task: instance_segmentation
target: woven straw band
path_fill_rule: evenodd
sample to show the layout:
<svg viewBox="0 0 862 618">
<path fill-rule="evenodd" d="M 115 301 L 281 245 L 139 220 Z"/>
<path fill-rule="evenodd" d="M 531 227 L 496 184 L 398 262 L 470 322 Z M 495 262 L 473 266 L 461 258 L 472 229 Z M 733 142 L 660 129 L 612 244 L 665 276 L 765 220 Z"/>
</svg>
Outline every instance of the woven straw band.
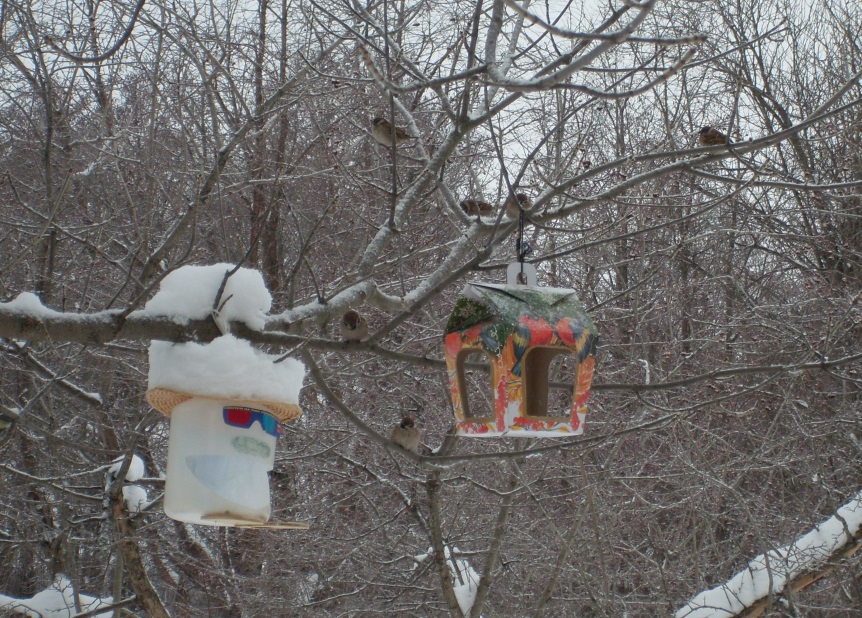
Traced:
<svg viewBox="0 0 862 618">
<path fill-rule="evenodd" d="M 297 404 L 251 399 L 242 399 L 180 392 L 161 388 L 153 388 L 146 393 L 146 398 L 151 406 L 166 416 L 170 416 L 175 407 L 193 398 L 221 401 L 239 405 L 258 406 L 269 413 L 282 423 L 294 420 L 303 413 Z"/>
</svg>

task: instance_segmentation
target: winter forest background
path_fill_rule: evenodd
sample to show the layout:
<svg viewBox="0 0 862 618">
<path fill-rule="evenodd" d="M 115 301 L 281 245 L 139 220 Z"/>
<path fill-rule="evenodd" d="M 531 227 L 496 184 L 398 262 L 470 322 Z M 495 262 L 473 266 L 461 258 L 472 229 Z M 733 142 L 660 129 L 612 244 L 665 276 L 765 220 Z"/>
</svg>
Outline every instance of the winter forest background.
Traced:
<svg viewBox="0 0 862 618">
<path fill-rule="evenodd" d="M 668 616 L 699 592 L 725 582 L 757 555 L 787 544 L 832 515 L 861 488 L 862 291 L 862 8 L 853 0 L 661 0 L 549 3 L 509 0 L 150 0 L 2 0 L 0 9 L 0 302 L 33 291 L 53 313 L 0 309 L 0 559 L 0 594 L 30 598 L 63 573 L 76 593 L 130 600 L 117 616 L 461 616 L 454 590 L 473 569 L 480 578 L 472 616 Z M 219 333 L 212 319 L 183 325 L 135 316 L 166 273 L 183 264 L 239 263 L 262 271 L 275 301 L 265 332 L 233 327 L 262 350 L 306 359 L 301 420 L 285 425 L 272 478 L 275 517 L 311 523 L 309 532 L 253 531 L 185 525 L 166 518 L 160 508 L 169 424 L 146 404 L 147 346 L 151 339 L 207 341 Z M 502 203 L 515 187 L 534 200 L 525 231 L 542 284 L 575 288 L 602 334 L 586 432 L 580 439 L 446 439 L 453 422 L 443 360 L 442 329 L 465 280 L 501 281 L 514 253 L 515 223 L 504 215 L 477 219 L 458 208 L 464 197 Z M 862 608 L 859 558 L 835 556 L 806 576 L 829 575 L 804 588 L 790 586 L 745 611 L 777 616 L 845 616 Z M 149 509 L 132 515 L 107 467 L 134 452 L 144 459 Z M 389 430 L 408 411 L 416 416 L 429 452 L 421 459 L 386 447 Z M 348 307 L 363 312 L 373 336 L 365 344 L 342 344 L 336 325 Z M 392 150 L 370 136 L 373 116 L 392 118 L 416 138 Z M 705 124 L 730 134 L 734 147 L 701 148 L 696 137 Z"/>
</svg>

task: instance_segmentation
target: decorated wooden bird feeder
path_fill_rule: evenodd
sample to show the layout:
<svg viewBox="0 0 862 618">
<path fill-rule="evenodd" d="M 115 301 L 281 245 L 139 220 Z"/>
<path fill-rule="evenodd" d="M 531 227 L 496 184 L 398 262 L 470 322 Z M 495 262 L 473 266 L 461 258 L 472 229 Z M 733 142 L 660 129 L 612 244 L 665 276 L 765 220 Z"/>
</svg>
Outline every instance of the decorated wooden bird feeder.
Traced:
<svg viewBox="0 0 862 618">
<path fill-rule="evenodd" d="M 458 434 L 478 437 L 508 435 L 520 437 L 558 437 L 583 433 L 587 401 L 594 369 L 598 333 L 572 289 L 537 287 L 535 268 L 522 262 L 510 264 L 507 285 L 474 282 L 468 283 L 456 304 L 445 331 L 445 355 Z M 550 387 L 570 384 L 565 390 Z M 518 284 L 522 276 L 526 276 L 526 284 Z"/>
</svg>

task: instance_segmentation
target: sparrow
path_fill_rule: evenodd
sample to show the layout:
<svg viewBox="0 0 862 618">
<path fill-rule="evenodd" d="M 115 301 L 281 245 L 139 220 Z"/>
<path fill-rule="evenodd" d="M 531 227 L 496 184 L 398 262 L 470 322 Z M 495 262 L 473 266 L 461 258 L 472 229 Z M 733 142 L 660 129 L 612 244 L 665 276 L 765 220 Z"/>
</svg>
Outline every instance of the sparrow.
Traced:
<svg viewBox="0 0 862 618">
<path fill-rule="evenodd" d="M 533 206 L 532 200 L 525 193 L 517 193 L 508 197 L 504 203 L 505 214 L 512 219 L 518 218 L 521 209 L 527 210 Z"/>
<path fill-rule="evenodd" d="M 381 117 L 375 117 L 372 121 L 372 137 L 379 143 L 388 147 L 392 147 L 392 124 L 388 121 Z M 396 145 L 399 145 L 414 138 L 403 129 L 396 126 L 395 133 Z"/>
<path fill-rule="evenodd" d="M 704 126 L 699 133 L 699 141 L 700 145 L 706 147 L 710 146 L 725 145 L 730 143 L 728 137 L 718 130 L 709 126 Z"/>
<path fill-rule="evenodd" d="M 419 429 L 415 427 L 415 420 L 413 416 L 409 415 L 405 415 L 398 426 L 394 427 L 391 433 L 391 440 L 397 445 L 411 452 L 418 453 L 420 442 L 420 433 Z"/>
<path fill-rule="evenodd" d="M 351 309 L 344 313 L 340 323 L 341 336 L 344 341 L 351 342 L 361 342 L 368 339 L 368 328 L 366 320 L 356 311 Z"/>
<path fill-rule="evenodd" d="M 466 199 L 460 202 L 460 207 L 465 213 L 469 215 L 486 216 L 492 214 L 494 206 L 487 202 L 474 199 Z"/>
</svg>

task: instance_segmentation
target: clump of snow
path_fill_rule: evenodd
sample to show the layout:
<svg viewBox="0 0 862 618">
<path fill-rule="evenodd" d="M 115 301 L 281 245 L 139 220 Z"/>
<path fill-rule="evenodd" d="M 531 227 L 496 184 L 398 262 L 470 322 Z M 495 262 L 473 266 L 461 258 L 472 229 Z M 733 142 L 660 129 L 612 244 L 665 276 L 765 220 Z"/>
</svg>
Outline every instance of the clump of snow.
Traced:
<svg viewBox="0 0 862 618">
<path fill-rule="evenodd" d="M 184 266 L 170 273 L 161 281 L 158 293 L 135 315 L 148 315 L 171 316 L 176 322 L 185 323 L 191 320 L 207 318 L 211 315 L 218 291 L 226 274 L 234 269 L 234 265 L 222 263 L 213 265 L 192 265 Z M 271 310 L 272 298 L 259 271 L 247 268 L 241 268 L 229 278 L 221 295 L 221 307 L 216 307 L 224 321 L 242 321 L 252 329 L 263 330 L 266 315 Z"/>
<path fill-rule="evenodd" d="M 476 598 L 480 577 L 470 564 L 468 560 L 459 558 L 451 559 L 450 551 L 448 546 L 446 546 L 446 562 L 453 577 L 453 589 L 460 608 L 464 615 L 469 615 Z M 452 549 L 457 553 L 457 548 Z"/>
<path fill-rule="evenodd" d="M 123 498 L 128 512 L 132 514 L 136 514 L 146 509 L 150 504 L 147 493 L 145 488 L 137 485 L 125 485 L 123 488 Z"/>
<path fill-rule="evenodd" d="M 0 303 L 3 309 L 19 313 L 37 317 L 58 316 L 57 312 L 43 305 L 39 297 L 35 294 L 28 292 L 22 292 L 14 299 L 6 303 Z"/>
<path fill-rule="evenodd" d="M 125 480 L 132 482 L 140 480 L 145 475 L 145 465 L 143 459 L 135 453 L 132 457 L 128 470 L 126 474 Z M 122 466 L 125 456 L 121 456 L 116 459 L 108 470 L 108 474 L 111 478 L 115 478 Z"/>
<path fill-rule="evenodd" d="M 675 618 L 716 618 L 734 616 L 770 594 L 780 594 L 795 577 L 818 568 L 834 553 L 849 542 L 862 526 L 862 490 L 831 517 L 819 524 L 792 544 L 757 556 L 749 564 L 747 568 L 741 571 L 724 584 L 698 594 L 676 612 Z"/>
<path fill-rule="evenodd" d="M 230 335 L 216 338 L 208 344 L 188 343 L 175 344 L 159 341 L 152 341 L 149 348 L 149 389 L 161 388 L 207 396 L 240 399 L 275 401 L 285 403 L 297 403 L 305 373 L 305 367 L 300 361 L 290 358 L 274 363 L 280 357 L 267 354 L 256 349 L 248 342 Z"/>
<path fill-rule="evenodd" d="M 0 615 L 6 615 L 7 611 L 10 615 L 23 616 L 30 618 L 70 618 L 80 613 L 75 609 L 74 592 L 70 581 L 64 574 L 59 574 L 49 588 L 38 593 L 29 599 L 19 599 L 0 594 Z M 113 600 L 109 597 L 100 598 L 78 593 L 82 611 L 87 612 L 112 604 Z M 95 614 L 95 618 L 110 618 L 113 614 L 113 610 Z"/>
<path fill-rule="evenodd" d="M 130 484 L 125 484 L 122 489 L 123 500 L 129 513 L 136 514 L 146 509 L 150 504 L 146 489 L 138 485 Z M 125 481 L 133 483 L 144 477 L 145 473 L 145 465 L 143 459 L 136 454 L 133 454 L 127 471 L 125 477 Z M 119 473 L 125 459 L 125 454 L 114 460 L 107 472 L 107 476 L 106 491 L 110 483 Z"/>
<path fill-rule="evenodd" d="M 473 568 L 467 559 L 458 558 L 459 552 L 458 548 L 444 545 L 445 560 L 453 579 L 453 589 L 461 611 L 465 616 L 469 615 L 476 599 L 480 576 Z M 433 553 L 433 548 L 429 547 L 427 552 L 413 556 L 417 566 L 429 558 Z"/>
</svg>

